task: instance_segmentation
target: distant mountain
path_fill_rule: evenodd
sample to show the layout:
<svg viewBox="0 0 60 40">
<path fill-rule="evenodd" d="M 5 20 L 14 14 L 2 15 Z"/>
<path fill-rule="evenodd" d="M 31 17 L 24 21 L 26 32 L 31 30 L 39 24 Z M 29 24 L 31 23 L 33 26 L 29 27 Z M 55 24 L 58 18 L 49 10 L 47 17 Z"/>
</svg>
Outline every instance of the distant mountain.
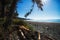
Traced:
<svg viewBox="0 0 60 40">
<path fill-rule="evenodd" d="M 24 18 L 18 17 L 17 16 L 18 19 L 23 20 L 32 20 L 30 19 Z"/>
</svg>

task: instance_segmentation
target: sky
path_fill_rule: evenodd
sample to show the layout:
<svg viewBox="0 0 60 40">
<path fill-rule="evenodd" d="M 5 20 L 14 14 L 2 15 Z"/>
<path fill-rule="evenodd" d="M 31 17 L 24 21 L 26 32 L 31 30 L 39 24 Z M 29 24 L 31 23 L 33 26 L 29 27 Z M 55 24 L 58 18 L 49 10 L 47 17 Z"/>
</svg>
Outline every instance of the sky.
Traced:
<svg viewBox="0 0 60 40">
<path fill-rule="evenodd" d="M 38 8 L 36 4 L 35 3 L 34 8 L 32 12 L 27 18 L 30 19 L 39 20 L 43 20 L 56 19 L 60 19 L 60 0 L 42 0 L 43 6 L 43 11 L 42 11 Z M 24 18 L 26 18 L 24 16 L 31 8 L 32 4 L 31 0 L 22 0 L 22 2 L 17 4 L 17 10 L 19 15 L 17 16 Z"/>
</svg>

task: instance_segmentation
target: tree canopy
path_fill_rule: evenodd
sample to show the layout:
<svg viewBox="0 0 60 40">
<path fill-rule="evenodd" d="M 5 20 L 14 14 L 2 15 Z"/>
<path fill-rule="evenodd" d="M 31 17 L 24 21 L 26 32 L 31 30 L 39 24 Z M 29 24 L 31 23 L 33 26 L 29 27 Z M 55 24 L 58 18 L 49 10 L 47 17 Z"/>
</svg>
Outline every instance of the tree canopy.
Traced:
<svg viewBox="0 0 60 40">
<path fill-rule="evenodd" d="M 28 11 L 25 15 L 26 18 L 30 13 L 31 15 L 32 10 L 33 12 L 34 4 L 36 3 L 38 8 L 42 10 L 43 11 L 42 5 L 43 7 L 42 0 L 32 0 L 33 5 L 32 6 L 29 12 Z"/>
</svg>

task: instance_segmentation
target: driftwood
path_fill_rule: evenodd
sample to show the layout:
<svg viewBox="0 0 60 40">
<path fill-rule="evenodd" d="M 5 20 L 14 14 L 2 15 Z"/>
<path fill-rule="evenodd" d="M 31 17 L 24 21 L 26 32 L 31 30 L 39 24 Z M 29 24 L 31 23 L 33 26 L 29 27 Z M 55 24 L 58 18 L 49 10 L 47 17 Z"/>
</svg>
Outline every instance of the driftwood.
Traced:
<svg viewBox="0 0 60 40">
<path fill-rule="evenodd" d="M 23 26 L 20 26 L 16 29 L 19 29 L 14 31 L 10 34 L 10 37 L 11 35 L 10 40 L 12 39 L 12 40 L 14 39 L 19 40 L 17 39 L 22 40 L 55 40 L 55 39 L 44 34 L 39 33 L 41 32 L 34 31 L 34 32 L 28 29 Z M 12 36 L 14 36 L 14 37 L 13 39 Z M 13 35 L 15 34 L 16 36 Z"/>
</svg>

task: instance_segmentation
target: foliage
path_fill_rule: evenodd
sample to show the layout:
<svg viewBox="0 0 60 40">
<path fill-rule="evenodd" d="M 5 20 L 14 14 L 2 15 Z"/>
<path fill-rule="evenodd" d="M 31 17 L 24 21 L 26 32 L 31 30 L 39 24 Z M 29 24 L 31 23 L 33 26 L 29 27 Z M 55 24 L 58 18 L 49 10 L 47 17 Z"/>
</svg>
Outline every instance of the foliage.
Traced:
<svg viewBox="0 0 60 40">
<path fill-rule="evenodd" d="M 34 4 L 36 3 L 38 8 L 40 8 L 43 12 L 43 7 L 42 9 L 43 4 L 42 4 L 41 0 L 32 0 L 33 5 L 32 6 L 29 12 L 26 13 L 25 16 L 26 17 L 31 14 L 32 10 L 33 12 Z"/>
<path fill-rule="evenodd" d="M 33 31 L 34 30 L 32 26 L 24 21 L 22 20 L 17 19 L 13 19 L 13 24 L 18 25 L 22 25 L 27 28 Z"/>
<path fill-rule="evenodd" d="M 32 26 L 28 24 L 27 26 L 29 30 L 30 29 L 32 31 L 36 30 L 32 27 Z"/>
</svg>

